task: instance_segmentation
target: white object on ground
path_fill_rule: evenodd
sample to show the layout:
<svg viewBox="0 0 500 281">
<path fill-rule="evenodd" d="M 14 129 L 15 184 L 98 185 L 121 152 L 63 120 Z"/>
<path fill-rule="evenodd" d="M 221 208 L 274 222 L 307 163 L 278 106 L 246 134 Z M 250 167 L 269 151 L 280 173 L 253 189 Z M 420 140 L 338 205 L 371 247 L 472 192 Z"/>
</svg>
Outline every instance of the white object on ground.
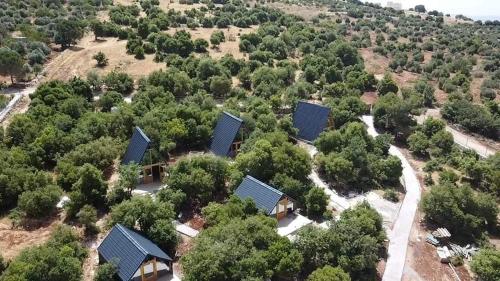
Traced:
<svg viewBox="0 0 500 281">
<path fill-rule="evenodd" d="M 159 182 L 152 182 L 154 183 L 144 184 L 140 184 L 132 191 L 132 195 L 148 195 L 153 196 L 161 189 L 165 187 L 165 185 L 163 183 Z"/>
<path fill-rule="evenodd" d="M 401 160 L 403 169 L 403 178 L 406 194 L 401 206 L 400 210 L 392 231 L 388 236 L 390 241 L 388 249 L 388 257 L 382 281 L 401 281 L 405 264 L 407 249 L 411 230 L 421 194 L 420 185 L 414 170 L 399 149 L 391 145 L 389 151 L 390 154 L 396 156 Z M 368 127 L 368 134 L 374 137 L 378 135 L 374 127 L 373 116 L 362 116 L 362 120 Z"/>
<path fill-rule="evenodd" d="M 197 236 L 199 233 L 199 231 L 194 229 L 189 226 L 185 224 L 183 224 L 176 220 L 174 220 L 173 223 L 175 227 L 176 231 L 180 233 L 188 236 L 193 238 Z"/>
<path fill-rule="evenodd" d="M 286 217 L 279 220 L 278 223 L 277 231 L 280 236 L 287 236 L 287 237 L 294 234 L 300 229 L 312 223 L 312 221 L 306 217 L 298 214 L 290 214 L 286 216 Z"/>
<path fill-rule="evenodd" d="M 56 207 L 60 209 L 64 207 L 66 203 L 70 201 L 69 197 L 65 195 L 63 196 L 62 196 L 60 200 L 57 204 Z"/>
<path fill-rule="evenodd" d="M 21 99 L 24 96 L 26 96 L 35 92 L 36 88 L 36 86 L 31 86 L 21 90 L 17 89 L 13 89 L 9 91 L 5 91 L 13 95 L 12 99 L 9 102 L 5 108 L 0 111 L 0 122 L 3 122 L 6 117 L 8 114 Z"/>
</svg>

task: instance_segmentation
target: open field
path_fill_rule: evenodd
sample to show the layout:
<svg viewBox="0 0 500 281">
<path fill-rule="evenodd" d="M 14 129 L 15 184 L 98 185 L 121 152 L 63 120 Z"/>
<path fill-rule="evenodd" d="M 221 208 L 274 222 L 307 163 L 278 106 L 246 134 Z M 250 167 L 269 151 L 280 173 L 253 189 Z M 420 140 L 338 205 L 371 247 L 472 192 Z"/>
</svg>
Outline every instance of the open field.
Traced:
<svg viewBox="0 0 500 281">
<path fill-rule="evenodd" d="M 127 72 L 135 79 L 159 69 L 164 69 L 166 65 L 153 62 L 154 55 L 146 55 L 145 59 L 141 60 L 135 59 L 133 55 L 126 54 L 126 40 L 119 40 L 116 38 L 107 38 L 95 41 L 93 34 L 88 33 L 77 45 L 63 51 L 47 64 L 43 74 L 46 80 L 52 80 L 57 79 L 64 80 L 68 80 L 76 76 L 81 76 L 85 77 L 90 70 L 95 70 L 99 73 L 104 74 L 115 70 Z M 103 68 L 96 67 L 96 62 L 92 57 L 99 51 L 103 52 L 109 60 L 109 64 Z"/>
<path fill-rule="evenodd" d="M 49 218 L 45 223 L 28 228 L 13 228 L 11 220 L 5 217 L 0 219 L 0 247 L 2 256 L 6 259 L 9 260 L 15 257 L 24 249 L 42 244 L 50 238 L 51 234 L 56 227 L 62 223 L 62 219 L 60 215 Z"/>
</svg>

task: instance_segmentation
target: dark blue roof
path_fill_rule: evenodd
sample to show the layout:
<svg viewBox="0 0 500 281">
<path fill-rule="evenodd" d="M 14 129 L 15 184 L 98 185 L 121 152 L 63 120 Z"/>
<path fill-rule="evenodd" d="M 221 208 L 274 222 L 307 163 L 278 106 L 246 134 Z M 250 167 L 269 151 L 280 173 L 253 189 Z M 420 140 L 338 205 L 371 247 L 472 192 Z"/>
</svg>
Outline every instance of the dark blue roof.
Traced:
<svg viewBox="0 0 500 281">
<path fill-rule="evenodd" d="M 99 253 L 107 262 L 116 261 L 117 265 L 118 276 L 123 280 L 126 281 L 130 280 L 145 260 L 149 260 L 152 256 L 165 262 L 173 260 L 157 246 L 153 243 L 136 232 L 125 227 L 120 224 L 118 224 L 113 227 L 111 231 L 102 242 L 97 249 Z"/>
<path fill-rule="evenodd" d="M 297 106 L 293 115 L 293 126 L 298 129 L 298 138 L 306 140 L 311 142 L 315 140 L 319 135 L 327 126 L 330 113 L 330 108 L 323 106 L 302 101 L 300 101 Z"/>
<path fill-rule="evenodd" d="M 126 165 L 132 162 L 139 164 L 142 162 L 143 157 L 151 142 L 149 138 L 145 134 L 138 126 L 134 130 L 133 134 L 122 161 L 122 164 Z"/>
<path fill-rule="evenodd" d="M 219 156 L 230 156 L 229 154 L 231 146 L 242 124 L 243 120 L 227 112 L 223 112 L 223 113 L 219 119 L 213 133 L 210 149 L 213 153 Z"/>
<path fill-rule="evenodd" d="M 257 208 L 262 209 L 269 215 L 280 200 L 283 197 L 284 193 L 256 179 L 251 176 L 247 175 L 239 186 L 236 190 L 235 193 L 239 198 L 243 200 L 247 198 L 252 198 L 255 202 Z"/>
</svg>

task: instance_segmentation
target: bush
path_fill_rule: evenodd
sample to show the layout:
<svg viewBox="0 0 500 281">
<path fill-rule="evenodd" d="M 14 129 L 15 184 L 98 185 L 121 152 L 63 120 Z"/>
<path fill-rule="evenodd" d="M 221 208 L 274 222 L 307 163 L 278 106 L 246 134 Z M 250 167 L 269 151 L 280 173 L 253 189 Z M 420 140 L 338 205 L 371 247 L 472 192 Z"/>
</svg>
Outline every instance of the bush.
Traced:
<svg viewBox="0 0 500 281">
<path fill-rule="evenodd" d="M 481 249 L 473 258 L 471 264 L 471 268 L 474 273 L 476 273 L 480 280 L 485 281 L 496 281 L 500 280 L 500 251 L 495 249 Z"/>
<path fill-rule="evenodd" d="M 349 275 L 339 267 L 334 267 L 327 265 L 325 266 L 317 269 L 311 273 L 307 279 L 307 281 L 350 281 L 351 279 Z"/>
<path fill-rule="evenodd" d="M 383 195 L 384 200 L 385 199 L 394 202 L 398 202 L 399 200 L 398 193 L 391 189 L 386 189 Z"/>
<path fill-rule="evenodd" d="M 325 193 L 320 187 L 315 187 L 311 189 L 310 189 L 305 198 L 306 199 L 306 203 L 307 213 L 309 217 L 314 218 L 319 218 L 325 213 L 329 198 Z"/>
<path fill-rule="evenodd" d="M 194 43 L 194 48 L 195 52 L 199 53 L 203 53 L 207 51 L 206 49 L 209 45 L 207 41 L 203 39 L 199 38 L 197 39 L 195 39 L 193 43 Z"/>
<path fill-rule="evenodd" d="M 93 58 L 97 62 L 97 66 L 102 67 L 108 65 L 108 59 L 104 53 L 100 51 L 94 55 Z"/>
<path fill-rule="evenodd" d="M 104 79 L 104 83 L 109 91 L 115 91 L 123 95 L 127 95 L 131 94 L 134 89 L 134 82 L 133 80 L 128 74 L 120 72 L 113 71 L 106 75 Z"/>
<path fill-rule="evenodd" d="M 452 184 L 446 183 L 446 184 L 432 187 L 431 191 L 424 195 L 421 203 L 427 219 L 449 229 L 453 234 L 474 238 L 479 237 L 484 230 L 495 228 L 497 220 L 498 209 L 494 197 L 486 193 L 476 192 L 469 186 L 463 186 L 457 187 Z"/>
<path fill-rule="evenodd" d="M 62 190 L 57 186 L 53 185 L 49 185 L 32 191 L 25 191 L 20 195 L 18 205 L 21 210 L 25 213 L 27 217 L 35 218 L 39 218 L 49 216 L 55 208 L 57 203 L 58 203 L 62 194 Z"/>
<path fill-rule="evenodd" d="M 117 267 L 112 261 L 107 263 L 99 265 L 93 280 L 96 281 L 109 281 L 116 280 L 117 268 Z"/>
<path fill-rule="evenodd" d="M 134 48 L 134 57 L 137 59 L 144 59 L 145 57 L 145 52 L 143 47 L 141 46 Z"/>
</svg>

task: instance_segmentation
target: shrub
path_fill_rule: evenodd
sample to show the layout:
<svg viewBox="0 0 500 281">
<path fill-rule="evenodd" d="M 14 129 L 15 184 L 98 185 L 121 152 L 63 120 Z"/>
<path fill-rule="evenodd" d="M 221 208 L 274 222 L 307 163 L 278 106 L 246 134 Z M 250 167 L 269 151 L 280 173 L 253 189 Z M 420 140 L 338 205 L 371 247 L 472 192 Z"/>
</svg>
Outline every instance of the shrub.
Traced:
<svg viewBox="0 0 500 281">
<path fill-rule="evenodd" d="M 384 191 L 383 198 L 390 201 L 394 202 L 398 202 L 399 200 L 398 193 L 391 189 L 388 189 Z"/>
<path fill-rule="evenodd" d="M 105 54 L 102 52 L 100 51 L 94 55 L 93 58 L 97 62 L 97 66 L 102 67 L 108 65 L 108 61 L 109 61 Z"/>
<path fill-rule="evenodd" d="M 141 46 L 139 46 L 134 49 L 134 57 L 137 59 L 144 59 L 145 57 L 145 51 L 143 47 Z"/>
<path fill-rule="evenodd" d="M 134 88 L 134 82 L 133 80 L 128 74 L 120 72 L 113 71 L 111 72 L 105 76 L 104 81 L 105 86 L 106 85 L 107 89 L 111 91 L 115 91 L 123 95 L 127 95 L 131 94 Z"/>
<path fill-rule="evenodd" d="M 19 198 L 18 205 L 21 210 L 25 213 L 27 217 L 35 218 L 39 218 L 50 215 L 55 208 L 57 203 L 58 203 L 62 194 L 62 190 L 57 186 L 53 185 L 49 185 L 32 191 L 26 191 L 21 194 Z"/>
</svg>

